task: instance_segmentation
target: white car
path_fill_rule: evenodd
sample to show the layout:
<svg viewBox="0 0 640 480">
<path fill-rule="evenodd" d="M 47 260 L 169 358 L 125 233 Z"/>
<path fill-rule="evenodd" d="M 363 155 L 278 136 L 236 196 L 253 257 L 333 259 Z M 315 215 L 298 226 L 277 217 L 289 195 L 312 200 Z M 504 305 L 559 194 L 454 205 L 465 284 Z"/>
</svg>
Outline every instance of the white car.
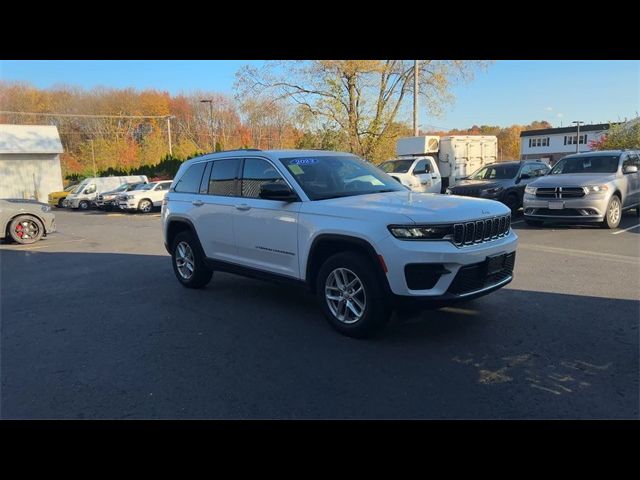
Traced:
<svg viewBox="0 0 640 480">
<path fill-rule="evenodd" d="M 139 211 L 145 213 L 151 212 L 154 207 L 160 207 L 165 196 L 171 185 L 172 181 L 161 181 L 149 183 L 137 189 L 118 195 L 118 205 L 120 209 L 130 211 Z"/>
<path fill-rule="evenodd" d="M 400 158 L 383 162 L 378 166 L 385 172 L 413 191 L 427 193 L 441 193 L 441 176 L 436 160 L 431 156 L 418 156 Z"/>
<path fill-rule="evenodd" d="M 321 307 L 330 324 L 343 334 L 356 337 L 367 336 L 383 326 L 396 306 L 408 303 L 439 305 L 484 295 L 502 287 L 512 281 L 517 237 L 510 229 L 510 211 L 504 204 L 491 200 L 411 192 L 378 168 L 352 154 L 326 151 L 274 151 L 244 150 L 208 154 L 183 163 L 163 204 L 161 217 L 164 239 L 178 281 L 187 288 L 200 288 L 207 284 L 216 270 L 303 286 L 318 294 Z"/>
</svg>

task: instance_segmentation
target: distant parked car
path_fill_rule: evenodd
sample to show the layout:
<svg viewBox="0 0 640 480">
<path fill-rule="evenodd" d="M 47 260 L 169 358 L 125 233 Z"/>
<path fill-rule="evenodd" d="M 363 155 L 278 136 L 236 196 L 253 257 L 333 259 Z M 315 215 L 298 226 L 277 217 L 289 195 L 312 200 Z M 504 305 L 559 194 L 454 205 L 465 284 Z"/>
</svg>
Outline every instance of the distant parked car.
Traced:
<svg viewBox="0 0 640 480">
<path fill-rule="evenodd" d="M 118 203 L 118 195 L 123 193 L 142 188 L 148 182 L 141 182 L 135 183 L 122 184 L 116 189 L 99 194 L 95 202 L 95 207 L 109 211 L 119 208 Z"/>
<path fill-rule="evenodd" d="M 552 168 L 548 176 L 535 181 L 526 187 L 524 199 L 524 218 L 528 225 L 540 225 L 547 221 L 567 223 L 599 223 L 601 227 L 612 229 L 618 227 L 623 211 L 635 208 L 636 214 L 640 216 L 640 151 L 618 150 L 579 153 L 564 157 Z"/>
<path fill-rule="evenodd" d="M 78 187 L 79 183 L 75 183 L 68 186 L 62 191 L 54 192 L 49 193 L 48 197 L 48 201 L 49 205 L 59 208 L 63 208 L 63 203 L 66 197 L 71 194 L 75 192 Z"/>
<path fill-rule="evenodd" d="M 21 244 L 30 244 L 39 240 L 44 236 L 56 231 L 55 222 L 55 216 L 51 211 L 51 207 L 47 204 L 33 200 L 15 199 L 0 199 L 0 239 L 10 238 L 14 241 Z"/>
<path fill-rule="evenodd" d="M 120 209 L 130 211 L 139 211 L 143 213 L 150 213 L 154 207 L 161 207 L 162 202 L 172 183 L 172 179 L 167 181 L 162 181 L 149 183 L 138 189 L 118 195 L 118 204 Z"/>
<path fill-rule="evenodd" d="M 484 198 L 497 200 L 505 204 L 514 212 L 521 208 L 526 184 L 546 174 L 551 170 L 547 165 L 539 161 L 513 161 L 495 163 L 482 167 L 465 179 L 460 180 L 453 186 L 448 187 L 445 193 L 449 194 Z"/>
</svg>

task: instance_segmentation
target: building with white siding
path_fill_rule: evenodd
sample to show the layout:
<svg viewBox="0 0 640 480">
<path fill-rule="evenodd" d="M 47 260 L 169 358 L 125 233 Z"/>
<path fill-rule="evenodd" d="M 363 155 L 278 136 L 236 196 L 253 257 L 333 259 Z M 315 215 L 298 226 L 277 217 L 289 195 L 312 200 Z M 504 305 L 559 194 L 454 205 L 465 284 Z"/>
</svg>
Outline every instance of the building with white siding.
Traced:
<svg viewBox="0 0 640 480">
<path fill-rule="evenodd" d="M 520 157 L 522 160 L 539 159 L 548 164 L 552 165 L 565 156 L 573 153 L 589 151 L 589 146 L 592 141 L 598 141 L 609 129 L 611 124 L 607 123 L 606 124 L 580 125 L 580 137 L 577 138 L 577 126 L 556 128 L 522 131 L 520 135 Z"/>
<path fill-rule="evenodd" d="M 62 190 L 63 186 L 60 157 L 63 150 L 57 127 L 48 125 L 16 125 L 0 124 L 0 198 L 18 198 L 33 199 L 43 202 L 47 202 L 47 197 L 49 193 Z"/>
</svg>

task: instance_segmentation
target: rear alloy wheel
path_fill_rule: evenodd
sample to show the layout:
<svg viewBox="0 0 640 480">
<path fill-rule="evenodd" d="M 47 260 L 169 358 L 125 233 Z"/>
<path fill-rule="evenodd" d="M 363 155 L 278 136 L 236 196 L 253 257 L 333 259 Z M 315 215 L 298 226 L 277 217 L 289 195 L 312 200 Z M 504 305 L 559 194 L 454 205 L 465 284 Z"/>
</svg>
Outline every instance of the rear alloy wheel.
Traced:
<svg viewBox="0 0 640 480">
<path fill-rule="evenodd" d="M 142 199 L 144 200 L 141 200 L 138 207 L 141 212 L 144 213 L 150 213 L 153 207 L 153 205 L 151 201 L 147 199 Z"/>
<path fill-rule="evenodd" d="M 605 218 L 601 224 L 601 228 L 612 229 L 617 228 L 620 223 L 621 219 L 622 209 L 620 200 L 617 195 L 613 195 L 610 200 L 606 211 Z"/>
<path fill-rule="evenodd" d="M 11 223 L 9 228 L 11 237 L 15 242 L 22 244 L 31 244 L 36 242 L 41 239 L 44 234 L 44 225 L 36 218 L 31 216 L 23 215 L 15 218 Z"/>
<path fill-rule="evenodd" d="M 181 232 L 175 237 L 172 248 L 172 262 L 175 275 L 182 285 L 188 288 L 201 288 L 208 284 L 212 277 L 213 270 L 206 265 L 204 255 L 197 241 L 191 232 Z"/>
<path fill-rule="evenodd" d="M 321 308 L 325 316 L 334 329 L 345 335 L 358 338 L 371 336 L 385 326 L 391 316 L 391 310 L 385 301 L 384 292 L 371 260 L 362 253 L 350 251 L 336 254 L 327 259 L 320 269 L 316 281 L 316 291 Z"/>
</svg>

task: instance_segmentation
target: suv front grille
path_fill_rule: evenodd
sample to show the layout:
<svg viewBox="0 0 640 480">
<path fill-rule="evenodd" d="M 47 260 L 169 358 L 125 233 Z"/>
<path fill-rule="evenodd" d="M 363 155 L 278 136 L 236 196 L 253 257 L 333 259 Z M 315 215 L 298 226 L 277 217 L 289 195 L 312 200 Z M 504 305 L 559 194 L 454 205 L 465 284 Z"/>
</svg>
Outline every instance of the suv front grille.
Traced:
<svg viewBox="0 0 640 480">
<path fill-rule="evenodd" d="M 506 255 L 501 271 L 488 275 L 486 273 L 486 264 L 483 262 L 463 267 L 459 271 L 446 292 L 458 295 L 462 295 L 482 290 L 498 284 L 512 276 L 515 263 L 515 252 Z"/>
<path fill-rule="evenodd" d="M 457 246 L 462 246 L 482 243 L 504 237 L 509 234 L 511 219 L 511 215 L 505 215 L 488 219 L 456 224 L 454 224 L 453 231 L 453 243 Z"/>
<path fill-rule="evenodd" d="M 540 187 L 536 189 L 536 197 L 541 198 L 579 198 L 584 197 L 585 193 L 583 188 L 579 187 L 553 187 L 549 188 L 545 187 Z"/>
</svg>

